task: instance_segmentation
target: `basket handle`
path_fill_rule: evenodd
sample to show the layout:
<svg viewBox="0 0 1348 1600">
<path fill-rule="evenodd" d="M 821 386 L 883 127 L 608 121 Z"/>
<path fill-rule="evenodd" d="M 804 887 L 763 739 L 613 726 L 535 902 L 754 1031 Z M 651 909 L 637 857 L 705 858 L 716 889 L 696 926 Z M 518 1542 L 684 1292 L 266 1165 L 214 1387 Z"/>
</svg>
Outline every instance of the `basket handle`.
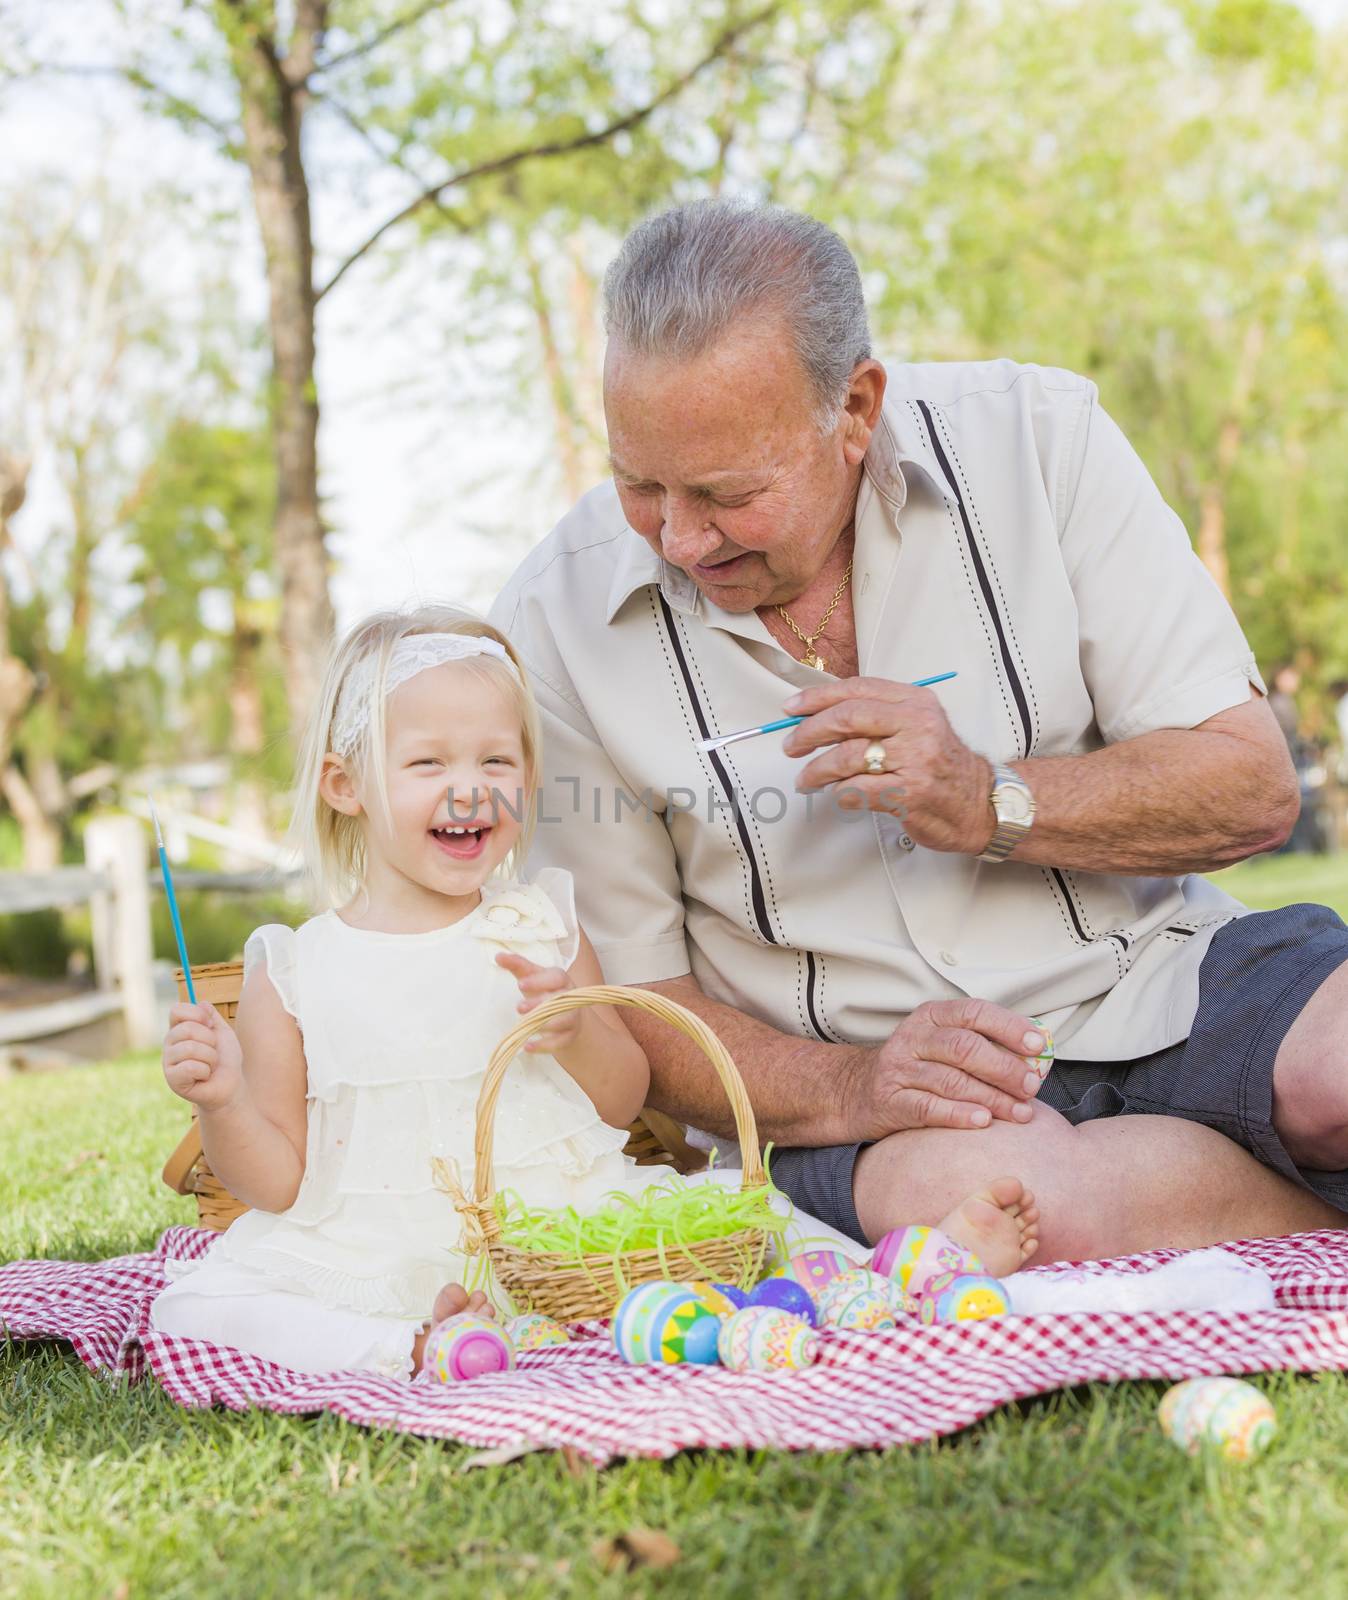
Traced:
<svg viewBox="0 0 1348 1600">
<path fill-rule="evenodd" d="M 645 989 L 615 985 L 592 985 L 574 988 L 549 999 L 525 1015 L 498 1043 L 489 1061 L 478 1100 L 475 1145 L 475 1201 L 480 1206 L 488 1205 L 495 1189 L 492 1159 L 495 1113 L 505 1074 L 525 1043 L 551 1018 L 593 1005 L 608 1004 L 645 1011 L 671 1024 L 698 1044 L 715 1069 L 730 1102 L 742 1155 L 742 1190 L 763 1186 L 767 1180 L 762 1164 L 755 1117 L 741 1076 L 728 1051 L 710 1027 L 691 1010 L 657 993 Z"/>
</svg>

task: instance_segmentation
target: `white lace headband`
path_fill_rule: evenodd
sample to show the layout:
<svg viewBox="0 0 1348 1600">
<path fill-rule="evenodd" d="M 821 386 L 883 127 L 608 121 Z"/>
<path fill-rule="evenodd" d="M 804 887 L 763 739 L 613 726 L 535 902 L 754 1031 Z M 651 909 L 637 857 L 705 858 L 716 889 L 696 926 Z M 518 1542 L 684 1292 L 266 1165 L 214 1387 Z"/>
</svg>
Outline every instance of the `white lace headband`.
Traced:
<svg viewBox="0 0 1348 1600">
<path fill-rule="evenodd" d="M 514 664 L 501 644 L 490 638 L 447 633 L 417 633 L 401 637 L 390 654 L 385 681 L 385 698 L 422 671 L 454 661 L 486 655 L 502 660 L 515 672 Z M 332 723 L 331 746 L 336 755 L 346 756 L 356 749 L 370 721 L 371 696 L 378 660 L 377 654 L 364 657 L 350 671 L 341 690 Z"/>
</svg>

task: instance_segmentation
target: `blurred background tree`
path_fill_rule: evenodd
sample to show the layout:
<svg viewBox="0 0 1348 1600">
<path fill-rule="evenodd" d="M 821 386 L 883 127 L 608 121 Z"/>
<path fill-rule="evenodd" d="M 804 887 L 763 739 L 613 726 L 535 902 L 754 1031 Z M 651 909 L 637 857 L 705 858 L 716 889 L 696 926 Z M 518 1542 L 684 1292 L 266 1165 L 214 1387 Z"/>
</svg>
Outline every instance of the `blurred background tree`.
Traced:
<svg viewBox="0 0 1348 1600">
<path fill-rule="evenodd" d="M 1240 614 L 1262 662 L 1297 661 L 1311 723 L 1328 724 L 1331 683 L 1348 676 L 1348 110 L 1348 23 L 1340 10 L 1279 0 L 684 0 L 133 0 L 80 0 L 87 28 L 62 30 L 34 3 L 0 14 L 0 84 L 118 82 L 247 177 L 255 257 L 201 219 L 202 197 L 167 191 L 145 212 L 117 219 L 119 180 L 105 177 L 97 203 L 64 199 L 61 175 L 6 198 L 0 252 L 0 745 L 0 790 L 24 824 L 28 859 L 50 859 L 105 772 L 229 749 L 239 761 L 232 819 L 263 829 L 332 623 L 333 457 L 318 426 L 350 404 L 329 376 L 338 341 L 411 350 L 378 402 L 424 442 L 417 469 L 439 485 L 425 516 L 462 561 L 464 598 L 485 600 L 551 518 L 604 472 L 598 282 L 624 231 L 654 207 L 712 192 L 766 196 L 822 215 L 850 240 L 863 266 L 879 354 L 902 361 L 999 356 L 1066 366 L 1093 377 Z M 166 240 L 186 229 L 232 289 L 169 304 L 143 290 Z M 461 406 L 495 419 L 510 466 L 474 460 L 445 437 L 443 391 L 474 374 Z M 70 398 L 37 348 L 58 348 L 85 401 L 74 423 L 55 414 Z M 33 482 L 61 483 L 36 556 Z M 385 530 L 342 526 L 340 536 L 378 544 Z M 241 313 L 239 280 L 257 289 Z"/>
</svg>

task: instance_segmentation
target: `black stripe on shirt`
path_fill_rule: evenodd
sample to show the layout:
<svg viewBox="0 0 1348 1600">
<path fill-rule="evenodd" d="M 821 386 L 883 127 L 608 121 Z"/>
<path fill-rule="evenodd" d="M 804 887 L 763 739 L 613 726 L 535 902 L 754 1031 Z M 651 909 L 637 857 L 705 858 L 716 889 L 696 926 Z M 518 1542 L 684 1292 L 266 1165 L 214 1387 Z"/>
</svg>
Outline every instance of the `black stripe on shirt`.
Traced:
<svg viewBox="0 0 1348 1600">
<path fill-rule="evenodd" d="M 768 944 L 779 943 L 770 922 L 760 866 L 753 849 L 749 832 L 726 768 L 718 750 L 705 751 L 729 805 L 749 867 L 752 908 L 759 933 Z M 704 711 L 698 696 L 674 618 L 664 595 L 656 592 L 671 643 L 701 737 L 705 739 L 712 736 Z"/>
<path fill-rule="evenodd" d="M 997 636 L 1003 667 L 1020 715 L 1024 731 L 1024 747 L 1021 755 L 1028 756 L 1033 740 L 1031 713 L 1023 685 L 1013 662 L 1005 629 L 957 480 L 938 436 L 927 402 L 918 399 L 917 405 L 924 419 L 939 465 L 956 498 L 966 540 L 980 588 Z"/>
</svg>

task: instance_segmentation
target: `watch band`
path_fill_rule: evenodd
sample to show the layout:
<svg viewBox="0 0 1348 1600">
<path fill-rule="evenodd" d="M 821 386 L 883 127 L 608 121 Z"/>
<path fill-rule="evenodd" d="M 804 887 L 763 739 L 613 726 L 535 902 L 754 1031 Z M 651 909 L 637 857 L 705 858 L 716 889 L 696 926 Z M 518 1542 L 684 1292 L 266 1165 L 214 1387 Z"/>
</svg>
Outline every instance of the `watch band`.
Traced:
<svg viewBox="0 0 1348 1600">
<path fill-rule="evenodd" d="M 994 864 L 1002 862 L 1028 833 L 1033 823 L 1035 808 L 1033 792 L 1021 776 L 1007 766 L 994 765 L 993 782 L 989 798 L 996 817 L 996 826 L 987 847 L 976 859 Z M 1006 791 L 1015 791 L 1014 799 Z"/>
</svg>

